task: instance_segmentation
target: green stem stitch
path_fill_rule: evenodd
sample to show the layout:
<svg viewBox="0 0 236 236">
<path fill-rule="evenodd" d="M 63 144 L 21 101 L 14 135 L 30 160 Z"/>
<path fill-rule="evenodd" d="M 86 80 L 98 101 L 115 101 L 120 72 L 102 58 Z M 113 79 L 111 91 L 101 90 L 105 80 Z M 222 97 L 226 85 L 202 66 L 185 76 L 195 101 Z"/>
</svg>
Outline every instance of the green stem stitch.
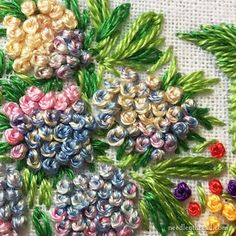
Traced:
<svg viewBox="0 0 236 236">
<path fill-rule="evenodd" d="M 1 113 L 0 114 L 0 132 L 2 132 L 9 128 L 11 128 L 10 121 L 8 117 Z"/>
<path fill-rule="evenodd" d="M 206 194 L 204 189 L 202 185 L 200 184 L 202 183 L 198 183 L 197 186 L 197 188 L 198 198 L 201 206 L 202 212 L 205 212 L 207 203 L 206 200 Z"/>
<path fill-rule="evenodd" d="M 203 143 L 202 143 L 198 145 L 197 145 L 192 149 L 194 153 L 201 153 L 208 147 L 212 144 L 218 141 L 219 140 L 214 139 L 210 139 L 212 140 L 208 140 Z"/>
<path fill-rule="evenodd" d="M 123 4 L 114 9 L 109 17 L 103 23 L 98 30 L 97 35 L 97 39 L 96 37 L 97 42 L 98 42 L 105 39 L 106 38 L 113 35 L 119 28 L 124 21 L 126 20 L 129 15 L 130 11 L 130 6 L 131 6 L 128 2 L 127 4 Z"/>
<path fill-rule="evenodd" d="M 89 0 L 87 1 L 90 14 L 92 21 L 93 27 L 94 27 L 97 32 L 98 30 L 105 20 L 109 17 L 110 13 L 109 0 Z"/>
<path fill-rule="evenodd" d="M 235 179 L 236 179 L 236 165 L 232 165 L 230 169 L 230 172 Z"/>
<path fill-rule="evenodd" d="M 9 150 L 10 152 L 10 150 L 12 147 L 13 146 L 5 142 L 0 142 L 0 155 L 5 155 Z"/>
<path fill-rule="evenodd" d="M 52 236 L 53 234 L 52 229 L 49 218 L 46 214 L 46 213 L 41 210 L 40 208 L 36 207 L 35 206 L 32 217 L 32 222 L 35 229 L 36 235 L 39 236 Z"/>
<path fill-rule="evenodd" d="M 11 15 L 16 17 L 22 20 L 26 20 L 26 16 L 21 12 L 20 3 L 19 5 L 16 1 L 8 2 L 3 0 L 3 1 L 0 2 L 0 20 L 1 20 L 7 15 Z"/>
<path fill-rule="evenodd" d="M 149 229 L 149 212 L 147 204 L 145 200 L 146 199 L 141 199 L 139 202 L 139 207 L 138 207 L 140 215 L 142 219 L 142 225 L 144 229 L 144 230 L 148 231 Z"/>
<path fill-rule="evenodd" d="M 1 155 L 0 158 L 0 162 L 3 163 L 10 164 L 14 163 L 14 160 L 9 157 Z"/>
<path fill-rule="evenodd" d="M 45 204 L 48 210 L 51 206 L 52 202 L 52 197 L 53 191 L 51 183 L 47 180 L 44 179 L 40 185 L 39 190 L 38 198 L 39 202 L 40 205 Z"/>
<path fill-rule="evenodd" d="M 216 159 L 199 156 L 195 157 L 180 157 L 174 158 L 167 160 L 161 162 L 147 171 L 148 176 L 155 176 L 156 174 L 165 176 L 183 178 L 203 178 L 203 179 L 220 175 L 226 168 L 226 163 L 220 161 Z"/>
<path fill-rule="evenodd" d="M 6 37 L 6 29 L 2 29 L 1 27 L 0 32 L 0 37 Z"/>
<path fill-rule="evenodd" d="M 228 226 L 226 230 L 223 232 L 222 236 L 232 236 L 235 230 L 235 226 L 229 225 L 231 226 Z"/>
<path fill-rule="evenodd" d="M 91 145 L 92 145 L 95 156 L 102 156 L 106 155 L 106 150 L 108 150 L 110 146 L 108 146 L 110 145 L 100 140 L 94 139 L 93 139 L 91 143 Z"/>
<path fill-rule="evenodd" d="M 173 55 L 173 47 L 169 47 L 160 58 L 157 62 L 157 63 L 152 66 L 148 71 L 149 74 L 152 74 L 170 61 Z"/>
</svg>

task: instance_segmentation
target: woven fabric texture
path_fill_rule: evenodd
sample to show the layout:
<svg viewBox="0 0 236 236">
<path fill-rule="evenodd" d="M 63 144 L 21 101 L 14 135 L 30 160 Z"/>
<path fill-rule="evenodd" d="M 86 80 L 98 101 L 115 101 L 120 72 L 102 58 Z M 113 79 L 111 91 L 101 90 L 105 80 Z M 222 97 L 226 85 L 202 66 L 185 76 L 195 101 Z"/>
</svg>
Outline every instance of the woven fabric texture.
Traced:
<svg viewBox="0 0 236 236">
<path fill-rule="evenodd" d="M 221 141 L 225 146 L 227 151 L 226 160 L 229 164 L 236 162 L 235 156 L 231 153 L 231 138 L 228 131 L 230 123 L 228 116 L 228 110 L 227 99 L 229 95 L 228 91 L 229 85 L 229 79 L 216 67 L 214 57 L 195 46 L 180 40 L 174 35 L 178 32 L 186 32 L 195 29 L 199 29 L 199 26 L 203 24 L 217 24 L 222 22 L 229 23 L 236 23 L 236 0 L 230 0 L 159 0 L 111 0 L 111 4 L 112 8 L 124 2 L 129 2 L 132 4 L 131 13 L 129 24 L 139 15 L 143 12 L 152 11 L 164 13 L 165 19 L 164 30 L 162 34 L 166 39 L 166 46 L 173 45 L 175 54 L 178 60 L 179 71 L 183 73 L 187 73 L 195 71 L 203 70 L 209 78 L 220 78 L 221 82 L 216 86 L 213 94 L 207 96 L 203 96 L 197 99 L 198 104 L 210 108 L 211 114 L 224 121 L 227 125 L 225 127 L 215 128 L 212 132 L 204 131 L 204 136 L 208 139 L 215 138 Z M 203 228 L 203 224 L 209 213 L 206 213 L 201 216 L 199 220 L 195 222 L 199 231 L 199 235 L 207 235 Z M 160 234 L 151 226 L 149 232 L 140 231 L 137 235 L 144 236 L 156 236 Z M 192 200 L 197 200 L 196 188 L 197 182 L 195 181 L 187 181 L 193 191 Z M 225 187 L 230 176 L 227 172 L 221 179 L 221 180 Z M 86 6 L 86 0 L 80 0 L 81 9 Z M 32 229 L 22 235 L 36 235 Z M 1 47 L 3 47 L 5 40 L 0 40 Z M 207 182 L 202 181 L 202 183 L 207 189 Z M 114 155 L 113 150 L 109 154 Z M 170 235 L 176 235 L 174 232 Z M 207 151 L 205 155 L 209 155 Z"/>
</svg>

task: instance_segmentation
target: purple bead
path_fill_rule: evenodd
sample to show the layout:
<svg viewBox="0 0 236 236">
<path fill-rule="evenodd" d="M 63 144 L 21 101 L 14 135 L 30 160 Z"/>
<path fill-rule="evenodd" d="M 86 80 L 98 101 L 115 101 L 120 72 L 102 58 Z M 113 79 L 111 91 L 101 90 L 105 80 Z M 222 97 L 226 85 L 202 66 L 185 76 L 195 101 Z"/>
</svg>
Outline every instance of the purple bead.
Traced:
<svg viewBox="0 0 236 236">
<path fill-rule="evenodd" d="M 230 180 L 228 184 L 228 186 L 227 190 L 230 195 L 234 198 L 236 199 L 236 180 Z"/>
<path fill-rule="evenodd" d="M 174 191 L 174 195 L 176 199 L 180 201 L 184 201 L 190 197 L 192 193 L 191 190 L 185 182 L 182 182 L 178 184 Z"/>
</svg>

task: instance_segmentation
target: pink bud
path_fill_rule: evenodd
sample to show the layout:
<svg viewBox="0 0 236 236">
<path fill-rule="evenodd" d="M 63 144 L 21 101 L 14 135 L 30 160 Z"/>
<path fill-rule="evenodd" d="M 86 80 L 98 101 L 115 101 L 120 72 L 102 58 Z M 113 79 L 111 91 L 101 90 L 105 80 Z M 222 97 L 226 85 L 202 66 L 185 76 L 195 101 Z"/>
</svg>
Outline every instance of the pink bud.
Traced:
<svg viewBox="0 0 236 236">
<path fill-rule="evenodd" d="M 46 93 L 44 97 L 43 96 L 39 102 L 39 106 L 42 110 L 46 110 L 51 109 L 54 107 L 55 101 L 55 92 L 50 92 Z"/>
<path fill-rule="evenodd" d="M 11 102 L 7 102 L 9 103 L 5 103 L 3 106 L 3 108 L 2 108 L 4 113 L 5 113 L 11 120 L 13 116 L 22 114 L 23 113 L 21 109 L 17 103 Z"/>
<path fill-rule="evenodd" d="M 10 156 L 14 159 L 18 160 L 22 160 L 25 156 L 28 149 L 26 145 L 24 144 L 20 144 L 18 145 L 13 147 L 10 152 Z"/>
<path fill-rule="evenodd" d="M 7 129 L 4 134 L 6 141 L 10 144 L 15 145 L 19 143 L 24 140 L 24 137 L 22 133 L 16 128 L 9 128 L 11 129 Z"/>
<path fill-rule="evenodd" d="M 35 102 L 30 99 L 30 97 L 25 95 L 26 96 L 21 97 L 20 100 L 20 106 L 23 112 L 28 115 L 32 115 L 34 112 L 34 111 L 38 110 L 38 103 Z"/>
<path fill-rule="evenodd" d="M 66 109 L 68 106 L 70 102 L 68 98 L 65 94 L 64 92 L 58 92 L 57 94 L 56 92 L 55 99 L 54 109 L 62 111 L 66 110 Z"/>
<path fill-rule="evenodd" d="M 26 94 L 27 96 L 28 94 L 28 96 L 32 101 L 37 102 L 44 96 L 44 92 L 39 88 L 35 86 L 30 87 L 27 91 Z"/>
<path fill-rule="evenodd" d="M 80 93 L 79 88 L 75 85 L 71 85 L 69 86 L 65 89 L 65 93 L 68 98 L 69 99 L 71 103 L 73 103 L 79 100 L 80 98 Z"/>
</svg>

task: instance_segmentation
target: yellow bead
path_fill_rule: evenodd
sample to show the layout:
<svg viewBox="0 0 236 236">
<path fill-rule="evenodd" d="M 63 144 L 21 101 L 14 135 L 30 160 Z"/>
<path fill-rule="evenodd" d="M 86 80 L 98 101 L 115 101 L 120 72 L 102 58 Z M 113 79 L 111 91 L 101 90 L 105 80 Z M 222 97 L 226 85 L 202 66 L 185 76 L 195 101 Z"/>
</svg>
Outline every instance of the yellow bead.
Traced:
<svg viewBox="0 0 236 236">
<path fill-rule="evenodd" d="M 210 216 L 206 222 L 205 223 L 205 227 L 208 234 L 211 235 L 217 234 L 220 230 L 221 225 L 221 221 L 216 217 L 214 216 Z"/>
<path fill-rule="evenodd" d="M 223 206 L 221 198 L 217 195 L 213 194 L 209 196 L 208 195 L 207 202 L 207 206 L 211 212 L 216 213 L 216 212 L 220 212 L 222 210 Z"/>
<path fill-rule="evenodd" d="M 222 213 L 227 220 L 231 221 L 235 221 L 236 219 L 236 206 L 234 204 L 230 203 L 225 203 L 223 207 L 223 209 Z"/>
</svg>

